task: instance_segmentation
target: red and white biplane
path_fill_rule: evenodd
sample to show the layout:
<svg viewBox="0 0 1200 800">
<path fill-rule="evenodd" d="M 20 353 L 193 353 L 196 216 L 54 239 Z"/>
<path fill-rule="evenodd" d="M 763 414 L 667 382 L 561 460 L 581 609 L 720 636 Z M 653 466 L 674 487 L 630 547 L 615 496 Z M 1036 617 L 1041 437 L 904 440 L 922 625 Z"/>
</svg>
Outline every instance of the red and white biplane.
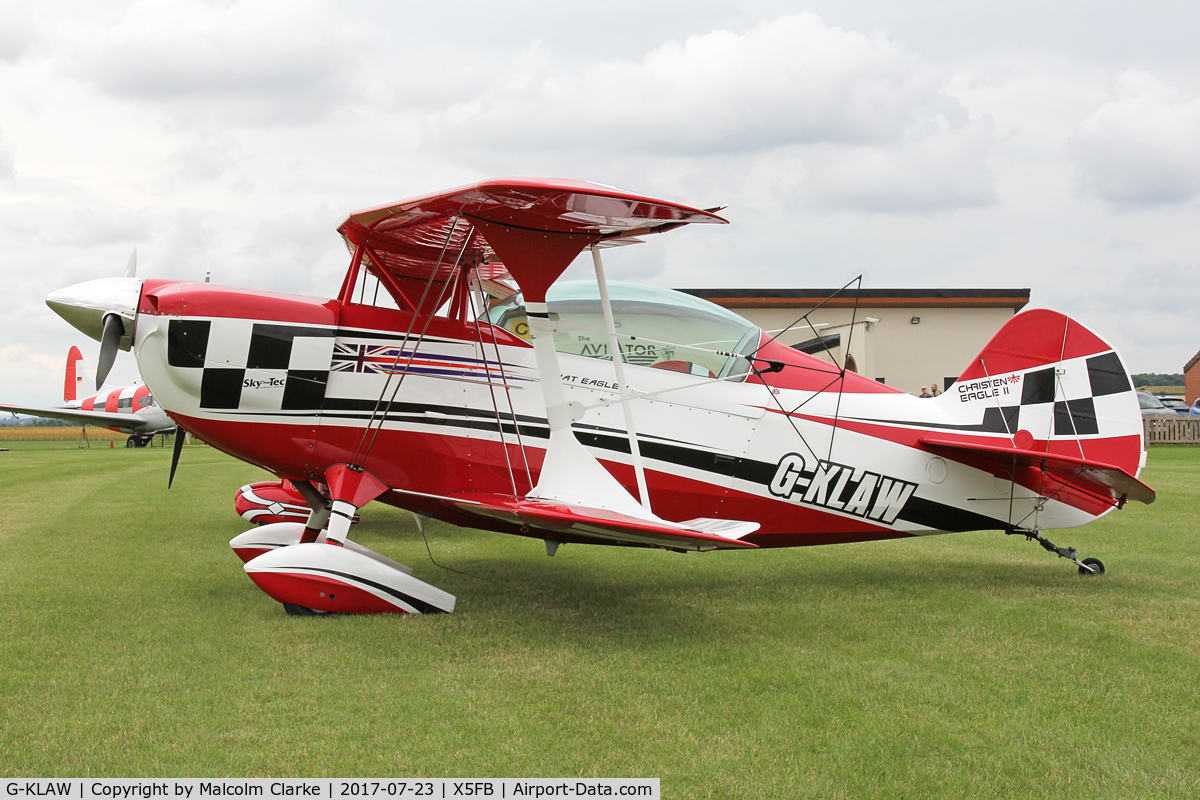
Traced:
<svg viewBox="0 0 1200 800">
<path fill-rule="evenodd" d="M 314 298 L 191 282 L 113 277 L 55 293 L 47 301 L 81 330 L 113 347 L 134 347 L 143 377 L 179 425 L 216 447 L 291 482 L 313 509 L 306 521 L 262 526 L 232 540 L 254 582 L 293 613 L 446 612 L 455 598 L 412 577 L 409 569 L 347 540 L 354 511 L 374 499 L 451 523 L 543 539 L 551 556 L 561 543 L 617 544 L 685 551 L 805 546 L 981 529 L 1025 534 L 1090 574 L 1104 572 L 1100 563 L 1049 543 L 1040 531 L 1083 525 L 1132 500 L 1152 502 L 1155 493 L 1136 478 L 1144 460 L 1140 411 L 1127 372 L 1111 345 L 1079 323 L 1051 310 L 1026 311 L 1007 323 L 946 393 L 932 401 L 916 398 L 791 348 L 724 308 L 669 290 L 605 281 L 600 249 L 691 224 L 725 222 L 717 213 L 590 183 L 544 179 L 501 179 L 355 213 L 339 228 L 353 256 L 337 298 Z M 596 283 L 555 283 L 584 250 L 592 252 Z"/>
</svg>

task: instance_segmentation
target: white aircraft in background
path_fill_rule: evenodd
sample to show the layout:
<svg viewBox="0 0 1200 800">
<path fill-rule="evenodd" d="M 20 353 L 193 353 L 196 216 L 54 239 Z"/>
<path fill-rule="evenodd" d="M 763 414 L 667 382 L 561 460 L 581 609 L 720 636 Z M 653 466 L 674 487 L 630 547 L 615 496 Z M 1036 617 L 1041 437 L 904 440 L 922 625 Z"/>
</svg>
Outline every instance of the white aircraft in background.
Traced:
<svg viewBox="0 0 1200 800">
<path fill-rule="evenodd" d="M 145 447 L 156 434 L 173 431 L 177 425 L 155 401 L 145 384 L 99 388 L 96 394 L 87 395 L 88 387 L 93 384 L 79 348 L 72 346 L 67 357 L 63 398 L 65 405 L 58 407 L 26 407 L 0 403 L 0 411 L 67 420 L 103 427 L 129 435 L 126 447 Z"/>
</svg>

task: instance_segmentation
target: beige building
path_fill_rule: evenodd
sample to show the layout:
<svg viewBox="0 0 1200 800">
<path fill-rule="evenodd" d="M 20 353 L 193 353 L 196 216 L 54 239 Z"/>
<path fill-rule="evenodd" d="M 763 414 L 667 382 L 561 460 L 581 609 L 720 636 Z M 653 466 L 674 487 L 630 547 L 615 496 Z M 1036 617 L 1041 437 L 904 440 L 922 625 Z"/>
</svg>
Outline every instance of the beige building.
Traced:
<svg viewBox="0 0 1200 800">
<path fill-rule="evenodd" d="M 914 395 L 934 383 L 941 389 L 953 382 L 1004 323 L 1029 302 L 1030 289 L 864 289 L 857 293 L 857 310 L 853 292 L 831 297 L 835 290 L 807 289 L 686 289 L 680 290 L 730 309 L 766 330 L 779 332 L 780 342 L 847 367 Z"/>
</svg>

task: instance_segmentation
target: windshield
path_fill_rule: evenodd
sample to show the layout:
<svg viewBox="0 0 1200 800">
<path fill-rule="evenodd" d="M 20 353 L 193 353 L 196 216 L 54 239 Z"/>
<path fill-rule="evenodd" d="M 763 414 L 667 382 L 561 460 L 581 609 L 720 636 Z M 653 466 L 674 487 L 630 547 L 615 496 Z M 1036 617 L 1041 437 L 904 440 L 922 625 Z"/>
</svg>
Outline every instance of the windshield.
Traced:
<svg viewBox="0 0 1200 800">
<path fill-rule="evenodd" d="M 1155 396 L 1145 393 L 1138 393 L 1139 403 L 1141 409 L 1160 409 L 1165 407 Z"/>
<path fill-rule="evenodd" d="M 744 359 L 731 357 L 731 353 L 749 353 L 758 343 L 758 328 L 734 313 L 701 299 L 667 289 L 611 280 L 608 285 L 623 360 L 627 363 L 710 377 L 719 377 L 746 372 L 749 363 Z M 547 294 L 548 310 L 578 328 L 554 334 L 556 349 L 560 352 L 609 360 L 611 356 L 597 283 L 584 280 L 556 283 Z M 529 340 L 529 330 L 522 296 L 518 294 L 489 309 L 487 320 Z"/>
</svg>

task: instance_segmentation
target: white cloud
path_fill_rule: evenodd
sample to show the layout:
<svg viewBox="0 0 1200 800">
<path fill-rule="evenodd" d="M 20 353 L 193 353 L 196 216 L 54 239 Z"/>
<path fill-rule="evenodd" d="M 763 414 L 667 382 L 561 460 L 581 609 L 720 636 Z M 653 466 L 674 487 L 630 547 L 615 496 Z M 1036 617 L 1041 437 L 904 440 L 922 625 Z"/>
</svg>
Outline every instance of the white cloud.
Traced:
<svg viewBox="0 0 1200 800">
<path fill-rule="evenodd" d="M 13 179 L 15 176 L 14 157 L 12 151 L 7 145 L 2 134 L 0 134 L 0 179 Z"/>
<path fill-rule="evenodd" d="M 0 20 L 4 20 L 0 27 L 0 63 L 15 63 L 24 55 L 37 40 L 36 31 L 25 15 L 24 9 L 16 3 L 0 3 Z"/>
<path fill-rule="evenodd" d="M 169 161 L 174 170 L 173 180 L 184 183 L 193 183 L 215 180 L 232 171 L 237 165 L 242 149 L 238 141 L 230 136 L 214 131 L 204 131 L 183 144 L 170 156 Z"/>
<path fill-rule="evenodd" d="M 188 118 L 231 120 L 250 123 L 303 123 L 324 117 L 358 89 L 354 77 L 356 35 L 342 15 L 318 0 L 297 0 L 282 6 L 269 0 L 236 0 L 230 3 L 204 3 L 197 0 L 137 0 L 117 25 L 104 30 L 87 29 L 74 68 L 76 75 L 114 96 L 170 106 L 173 112 Z"/>
<path fill-rule="evenodd" d="M 962 123 L 966 113 L 938 90 L 938 74 L 882 34 L 866 34 L 828 27 L 815 14 L 803 13 L 764 22 L 742 34 L 721 30 L 664 43 L 638 61 L 601 62 L 577 71 L 567 64 L 542 62 L 541 72 L 513 73 L 509 82 L 444 113 L 431 132 L 433 139 L 447 137 L 454 143 L 485 134 L 491 142 L 508 147 L 541 147 L 548 143 L 616 147 L 643 152 L 699 155 L 747 151 L 798 143 L 837 142 L 860 144 L 893 141 L 911 126 L 939 113 Z"/>
<path fill-rule="evenodd" d="M 981 207 L 996 203 L 997 199 L 986 160 L 994 138 L 990 119 L 958 127 L 946 126 L 934 133 L 904 141 L 890 147 L 869 146 L 836 148 L 824 147 L 808 160 L 811 166 L 804 181 L 798 187 L 802 201 L 815 210 L 851 210 L 905 214 L 933 212 L 951 208 Z"/>
<path fill-rule="evenodd" d="M 72 245 L 87 247 L 110 245 L 118 245 L 131 248 L 149 237 L 149 228 L 143 212 L 116 207 L 105 207 L 96 203 L 86 208 L 76 208 L 63 221 L 59 231 L 54 234 L 59 241 Z"/>
<path fill-rule="evenodd" d="M 1111 97 L 1081 124 L 1071 144 L 1079 172 L 1079 186 L 1085 193 L 1097 197 L 1118 208 L 1131 209 L 1188 202 L 1200 193 L 1200 96 L 1187 96 L 1144 72 L 1127 71 L 1117 76 Z"/>
<path fill-rule="evenodd" d="M 986 162 L 993 139 L 991 120 L 972 120 L 962 105 L 943 90 L 944 76 L 882 33 L 869 34 L 832 27 L 808 12 L 766 21 L 741 33 L 721 29 L 659 45 L 639 60 L 601 62 L 579 69 L 532 46 L 509 71 L 492 76 L 476 96 L 456 102 L 432 117 L 426 128 L 426 141 L 439 151 L 525 152 L 527 161 L 579 160 L 582 155 L 626 172 L 630 161 L 691 160 L 691 170 L 721 170 L 742 182 L 755 175 L 767 175 L 773 193 L 816 209 L 916 213 L 992 204 L 996 197 Z"/>
<path fill-rule="evenodd" d="M 1187 264 L 1172 260 L 1161 262 L 1138 260 L 1123 268 L 1110 269 L 1105 278 L 1077 290 L 1077 296 L 1070 301 L 1070 311 L 1114 342 L 1128 357 L 1127 364 L 1133 372 L 1153 371 L 1181 372 L 1184 362 L 1195 353 L 1200 336 L 1200 323 L 1194 311 L 1200 300 L 1200 285 L 1180 277 L 1194 274 L 1200 265 L 1194 262 Z"/>
</svg>

